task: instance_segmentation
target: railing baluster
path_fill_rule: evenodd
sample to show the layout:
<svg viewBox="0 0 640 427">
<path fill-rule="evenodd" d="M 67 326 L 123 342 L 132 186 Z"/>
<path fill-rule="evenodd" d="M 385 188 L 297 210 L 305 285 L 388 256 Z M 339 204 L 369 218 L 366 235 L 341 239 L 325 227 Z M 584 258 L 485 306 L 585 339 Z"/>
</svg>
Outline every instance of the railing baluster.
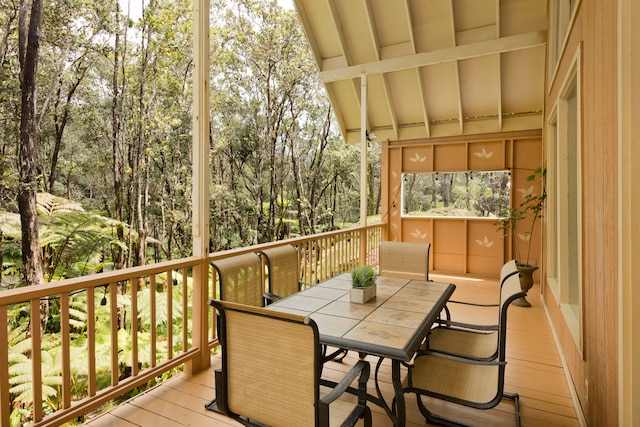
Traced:
<svg viewBox="0 0 640 427">
<path fill-rule="evenodd" d="M 110 284 L 109 288 L 110 294 L 110 309 L 111 331 L 111 385 L 116 386 L 119 381 L 119 369 L 118 352 L 119 348 L 118 343 L 118 331 L 120 326 L 119 319 L 117 296 L 118 290 L 118 284 L 114 282 Z"/>
<path fill-rule="evenodd" d="M 88 376 L 87 392 L 89 396 L 94 396 L 96 393 L 96 333 L 95 326 L 96 328 L 95 301 L 95 289 L 91 287 L 87 289 L 87 328 Z"/>
<path fill-rule="evenodd" d="M 0 427 L 10 427 L 10 404 L 9 381 L 0 381 Z M 6 305 L 2 305 L 0 308 L 0 342 L 8 342 L 8 323 L 7 314 L 8 310 Z M 0 348 L 0 378 L 9 378 L 8 346 L 5 348 Z"/>
<path fill-rule="evenodd" d="M 30 302 L 30 327 L 31 337 L 32 377 L 33 414 L 34 421 L 40 421 L 43 415 L 42 402 L 42 375 L 41 352 L 41 326 L 40 319 L 41 315 L 40 310 L 40 299 L 32 299 Z"/>
<path fill-rule="evenodd" d="M 71 406 L 71 382 L 70 339 L 70 326 L 69 303 L 69 293 L 65 292 L 60 295 L 60 325 L 61 335 L 62 367 L 62 408 L 68 408 Z"/>
<path fill-rule="evenodd" d="M 171 320 L 173 316 L 173 270 L 169 270 L 167 273 L 167 338 L 167 359 L 170 360 L 173 358 L 173 323 Z"/>
<path fill-rule="evenodd" d="M 154 274 L 149 277 L 150 319 L 150 367 L 156 367 L 157 349 L 157 341 L 156 318 L 156 275 Z M 167 316 L 167 321 L 169 318 Z"/>
<path fill-rule="evenodd" d="M 131 376 L 138 376 L 138 363 L 139 359 L 138 354 L 138 312 L 137 295 L 139 288 L 140 278 L 136 277 L 130 281 L 131 297 L 131 359 Z"/>
<path fill-rule="evenodd" d="M 188 349 L 188 317 L 189 319 L 188 310 L 188 271 L 186 267 L 182 269 L 182 289 L 183 293 L 182 298 L 182 353 L 186 352 Z"/>
</svg>

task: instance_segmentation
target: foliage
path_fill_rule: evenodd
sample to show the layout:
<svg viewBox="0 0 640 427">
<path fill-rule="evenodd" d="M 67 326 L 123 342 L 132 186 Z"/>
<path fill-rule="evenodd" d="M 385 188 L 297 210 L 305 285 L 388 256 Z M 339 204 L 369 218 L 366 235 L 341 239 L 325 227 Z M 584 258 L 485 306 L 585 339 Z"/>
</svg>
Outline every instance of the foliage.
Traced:
<svg viewBox="0 0 640 427">
<path fill-rule="evenodd" d="M 352 288 L 367 288 L 375 284 L 377 276 L 373 267 L 369 265 L 366 265 L 354 268 L 351 272 Z"/>
<path fill-rule="evenodd" d="M 46 5 L 38 75 L 37 199 L 40 243 L 46 280 L 57 280 L 111 269 L 188 256 L 192 251 L 192 70 L 191 0 L 159 0 L 145 2 L 141 19 L 124 16 L 118 10 L 121 3 L 96 0 L 69 0 Z M 359 148 L 343 144 L 300 24 L 293 12 L 280 9 L 275 0 L 219 0 L 212 6 L 211 97 L 210 185 L 211 251 L 334 229 L 358 220 Z M 141 350 L 151 338 L 151 284 L 143 282 L 137 291 L 139 318 L 133 321 L 124 315 L 131 309 L 128 290 L 119 288 L 117 304 L 127 322 L 111 326 L 110 305 L 102 306 L 99 289 L 91 302 L 83 291 L 71 296 L 69 325 L 61 325 L 59 301 L 54 295 L 48 301 L 42 352 L 47 411 L 57 409 L 59 390 L 60 330 L 68 327 L 72 338 L 74 400 L 86 394 L 87 305 L 93 303 L 96 309 L 97 389 L 110 384 L 110 329 L 118 325 L 122 341 L 119 350 L 121 376 L 130 370 L 132 327 L 138 328 Z M 0 0 L 0 257 L 2 261 L 0 287 L 19 286 L 22 269 L 17 197 L 19 192 L 20 75 L 17 25 L 19 1 Z M 21 425 L 29 414 L 30 342 L 27 338 L 30 306 L 26 304 L 11 307 L 8 315 L 12 337 L 9 346 L 14 419 Z M 155 295 L 158 361 L 167 356 L 167 333 L 191 317 L 190 308 L 183 314 L 182 286 L 172 287 L 173 311 L 167 314 L 167 285 L 159 275 Z M 370 188 L 379 190 L 379 152 L 373 149 Z M 174 352 L 189 347 L 180 334 L 173 336 Z M 139 351 L 144 364 L 152 364 L 151 355 Z M 370 211 L 375 212 L 377 196 L 372 190 Z"/>
<path fill-rule="evenodd" d="M 533 188 L 525 194 L 523 200 L 518 206 L 506 208 L 501 212 L 500 219 L 496 224 L 499 231 L 505 231 L 511 236 L 514 246 L 515 258 L 520 265 L 530 265 L 530 260 L 532 239 L 531 238 L 538 219 L 541 218 L 546 200 L 546 166 L 543 165 L 535 169 L 532 174 L 527 177 L 527 182 L 538 183 L 541 194 L 536 194 Z M 518 224 L 528 219 L 528 230 L 523 235 L 519 235 L 517 228 Z M 521 252 L 519 240 L 526 240 L 526 255 L 523 257 Z"/>
<path fill-rule="evenodd" d="M 86 291 L 70 295 L 70 323 L 65 326 L 60 324 L 59 318 L 60 314 L 56 298 L 50 301 L 52 319 L 41 343 L 42 375 L 43 392 L 47 413 L 60 409 L 62 376 L 61 359 L 62 351 L 61 328 L 68 327 L 71 335 L 70 348 L 72 396 L 74 400 L 86 397 L 88 384 L 87 321 L 87 304 Z M 8 344 L 10 384 L 14 410 L 12 416 L 15 421 L 14 425 L 22 425 L 28 421 L 29 411 L 33 400 L 31 386 L 32 380 L 31 341 L 29 329 L 29 303 L 10 306 L 8 311 L 9 329 L 9 340 Z M 118 354 L 120 367 L 119 378 L 125 378 L 131 370 L 132 350 L 131 327 L 138 328 L 138 358 L 141 363 L 140 370 L 152 366 L 150 334 L 150 289 L 146 287 L 137 292 L 139 317 L 133 324 L 130 320 L 118 331 Z M 184 314 L 182 310 L 183 300 L 191 297 L 182 293 L 181 278 L 176 279 L 176 285 L 172 290 L 172 317 L 167 314 L 167 285 L 165 275 L 158 275 L 155 298 L 156 328 L 156 364 L 166 360 L 168 352 L 166 339 L 169 328 L 180 330 Z M 111 384 L 111 317 L 109 305 L 101 305 L 102 294 L 96 291 L 94 302 L 96 321 L 96 383 L 99 390 Z M 117 306 L 121 313 L 129 312 L 131 301 L 129 296 L 118 294 Z M 180 334 L 174 334 L 174 354 L 185 349 Z M 191 293 L 192 285 L 190 278 L 186 287 Z"/>
<path fill-rule="evenodd" d="M 457 216 L 498 217 L 509 201 L 510 193 L 509 189 L 510 175 L 507 171 L 476 171 L 478 172 L 404 174 L 403 179 L 403 211 L 405 215 L 416 216 Z"/>
</svg>

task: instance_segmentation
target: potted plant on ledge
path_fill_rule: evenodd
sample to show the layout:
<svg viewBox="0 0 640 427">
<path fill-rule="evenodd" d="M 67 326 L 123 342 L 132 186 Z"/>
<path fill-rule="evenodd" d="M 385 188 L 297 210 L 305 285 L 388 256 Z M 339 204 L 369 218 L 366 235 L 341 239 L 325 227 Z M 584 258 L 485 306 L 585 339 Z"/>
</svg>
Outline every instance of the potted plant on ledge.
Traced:
<svg viewBox="0 0 640 427">
<path fill-rule="evenodd" d="M 351 272 L 352 288 L 350 294 L 350 301 L 353 303 L 357 303 L 364 304 L 376 296 L 376 280 L 377 276 L 372 266 L 368 265 L 355 268 Z"/>
<path fill-rule="evenodd" d="M 506 209 L 501 214 L 501 218 L 498 222 L 498 229 L 503 231 L 512 238 L 514 254 L 520 275 L 520 281 L 522 290 L 528 291 L 533 285 L 533 274 L 538 268 L 537 264 L 531 261 L 531 253 L 532 237 L 536 223 L 541 218 L 546 200 L 546 166 L 540 166 L 534 170 L 532 174 L 527 177 L 528 182 L 539 182 L 540 193 L 538 194 L 534 191 L 528 191 L 520 205 Z M 518 222 L 529 219 L 527 230 L 525 233 L 518 234 L 517 229 Z M 514 302 L 514 304 L 524 306 L 530 306 L 529 302 L 523 298 Z M 520 245 L 521 241 L 526 242 L 523 249 Z"/>
</svg>

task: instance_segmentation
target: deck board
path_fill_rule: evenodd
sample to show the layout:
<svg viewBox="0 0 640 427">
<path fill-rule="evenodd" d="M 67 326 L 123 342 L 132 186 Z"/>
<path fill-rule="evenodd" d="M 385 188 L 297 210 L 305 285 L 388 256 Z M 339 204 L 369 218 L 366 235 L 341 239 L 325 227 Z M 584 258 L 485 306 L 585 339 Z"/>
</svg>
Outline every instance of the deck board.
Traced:
<svg viewBox="0 0 640 427">
<path fill-rule="evenodd" d="M 521 394 L 520 411 L 523 426 L 551 426 L 566 427 L 579 425 L 569 388 L 548 322 L 540 301 L 538 287 L 534 286 L 527 299 L 534 305 L 530 308 L 512 306 L 509 310 L 507 344 L 507 366 L 504 390 Z M 183 375 L 172 379 L 85 423 L 89 427 L 174 426 L 239 426 L 236 422 L 204 408 L 204 404 L 215 396 L 213 370 L 221 364 L 220 355 L 213 355 L 211 368 L 194 376 Z M 426 399 L 429 407 L 434 412 L 474 425 L 515 426 L 514 408 L 512 401 L 504 401 L 495 408 L 485 411 L 462 407 L 449 403 Z M 453 282 L 458 286 L 452 299 L 492 303 L 497 301 L 499 287 L 496 280 L 459 277 L 435 276 L 433 280 Z M 451 304 L 452 318 L 459 321 L 496 323 L 497 311 L 491 308 L 481 310 L 458 304 Z M 323 369 L 323 377 L 338 380 L 357 360 L 357 354 L 350 352 L 344 363 L 328 362 Z M 427 426 L 417 407 L 415 396 L 406 394 L 407 410 L 407 427 Z M 380 370 L 382 394 L 387 397 L 392 396 L 392 386 L 390 382 L 390 364 L 385 361 Z M 385 427 L 390 425 L 389 419 L 381 408 L 371 404 L 374 426 Z M 375 358 L 367 357 L 372 365 L 372 377 L 376 362 Z M 369 391 L 374 392 L 372 378 Z M 352 400 L 355 396 L 346 396 L 346 400 Z"/>
</svg>

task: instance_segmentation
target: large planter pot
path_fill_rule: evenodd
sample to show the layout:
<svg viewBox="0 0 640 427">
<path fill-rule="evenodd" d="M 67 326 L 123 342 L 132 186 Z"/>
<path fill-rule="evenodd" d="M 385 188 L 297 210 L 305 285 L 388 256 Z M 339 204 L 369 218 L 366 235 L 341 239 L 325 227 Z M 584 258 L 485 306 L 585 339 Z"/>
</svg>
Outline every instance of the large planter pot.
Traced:
<svg viewBox="0 0 640 427">
<path fill-rule="evenodd" d="M 530 265 L 523 264 L 518 264 L 517 268 L 519 272 L 519 277 L 521 289 L 524 291 L 529 291 L 533 285 L 533 274 L 539 267 Z M 529 303 L 524 296 L 514 301 L 513 304 L 524 307 L 531 307 L 530 301 Z"/>
<path fill-rule="evenodd" d="M 374 283 L 373 285 L 366 288 L 351 288 L 350 293 L 350 301 L 353 303 L 363 304 L 376 297 L 376 284 Z"/>
</svg>

